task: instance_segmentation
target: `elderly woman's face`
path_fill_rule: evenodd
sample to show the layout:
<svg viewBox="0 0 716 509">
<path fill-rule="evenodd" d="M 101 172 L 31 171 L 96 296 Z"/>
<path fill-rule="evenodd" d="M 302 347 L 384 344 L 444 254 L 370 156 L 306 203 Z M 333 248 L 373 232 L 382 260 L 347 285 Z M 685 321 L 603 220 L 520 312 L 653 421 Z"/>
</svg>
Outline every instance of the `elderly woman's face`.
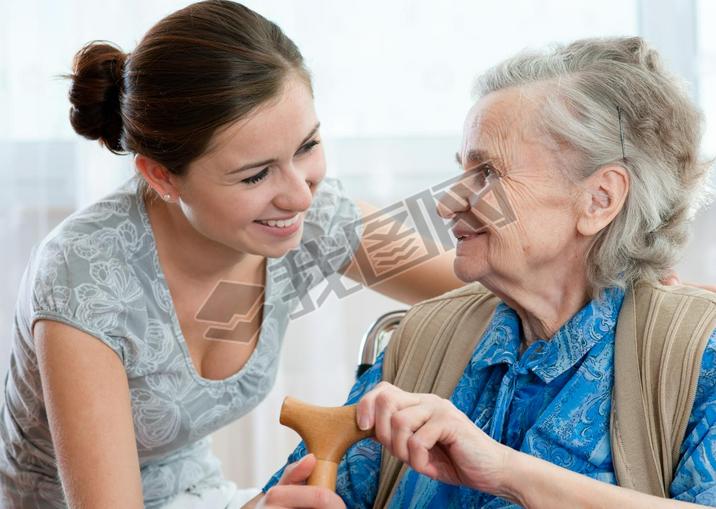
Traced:
<svg viewBox="0 0 716 509">
<path fill-rule="evenodd" d="M 507 281 L 518 285 L 527 278 L 539 277 L 538 273 L 585 256 L 577 236 L 574 189 L 559 169 L 554 147 L 531 121 L 537 113 L 537 100 L 514 89 L 507 89 L 487 95 L 473 106 L 466 119 L 462 145 L 457 157 L 465 173 L 465 182 L 453 187 L 450 210 L 446 212 L 443 203 L 440 214 L 454 220 L 453 231 L 458 239 L 454 272 L 464 281 L 501 282 Z"/>
</svg>

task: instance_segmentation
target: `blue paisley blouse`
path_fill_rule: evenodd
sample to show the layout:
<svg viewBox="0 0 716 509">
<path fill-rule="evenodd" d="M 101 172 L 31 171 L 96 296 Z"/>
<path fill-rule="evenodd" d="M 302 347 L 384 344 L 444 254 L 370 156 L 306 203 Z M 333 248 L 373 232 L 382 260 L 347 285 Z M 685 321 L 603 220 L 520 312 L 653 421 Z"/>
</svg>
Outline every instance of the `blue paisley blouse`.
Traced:
<svg viewBox="0 0 716 509">
<path fill-rule="evenodd" d="M 541 340 L 534 343 L 520 355 L 521 327 L 517 314 L 504 303 L 499 304 L 483 337 L 477 346 L 451 398 L 452 403 L 491 437 L 508 446 L 601 481 L 616 484 L 610 449 L 609 420 L 614 372 L 614 342 L 616 323 L 624 295 L 620 289 L 608 289 L 601 299 L 591 301 L 567 322 L 549 341 Z M 704 353 L 696 397 L 681 451 L 681 458 L 670 489 L 672 498 L 716 507 L 716 331 L 713 332 Z M 516 507 L 508 501 L 473 489 L 441 483 L 408 469 L 389 504 L 390 508 L 459 508 L 470 507 L 495 508 Z M 371 508 L 377 492 L 381 454 L 380 445 L 371 438 L 357 443 L 350 449 L 339 466 L 337 492 L 351 508 Z M 359 379 L 351 391 L 347 404 L 355 403 L 381 380 L 382 353 L 376 364 Z M 289 457 L 289 462 L 294 462 L 306 453 L 302 442 Z M 264 488 L 264 492 L 277 482 L 282 473 L 281 468 Z"/>
</svg>

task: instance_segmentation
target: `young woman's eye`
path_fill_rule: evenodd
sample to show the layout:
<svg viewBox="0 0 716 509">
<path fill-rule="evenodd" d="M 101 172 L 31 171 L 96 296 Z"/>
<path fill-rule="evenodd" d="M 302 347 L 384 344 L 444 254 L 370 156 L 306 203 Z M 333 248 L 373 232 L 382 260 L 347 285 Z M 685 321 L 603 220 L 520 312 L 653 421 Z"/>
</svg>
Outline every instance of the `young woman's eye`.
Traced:
<svg viewBox="0 0 716 509">
<path fill-rule="evenodd" d="M 256 174 L 252 176 L 242 180 L 241 182 L 249 184 L 253 184 L 258 182 L 264 179 L 268 174 L 268 168 L 264 168 L 263 170 Z"/>
<path fill-rule="evenodd" d="M 305 144 L 299 149 L 298 153 L 301 154 L 306 153 L 310 151 L 321 142 L 317 140 L 311 140 Z"/>
</svg>

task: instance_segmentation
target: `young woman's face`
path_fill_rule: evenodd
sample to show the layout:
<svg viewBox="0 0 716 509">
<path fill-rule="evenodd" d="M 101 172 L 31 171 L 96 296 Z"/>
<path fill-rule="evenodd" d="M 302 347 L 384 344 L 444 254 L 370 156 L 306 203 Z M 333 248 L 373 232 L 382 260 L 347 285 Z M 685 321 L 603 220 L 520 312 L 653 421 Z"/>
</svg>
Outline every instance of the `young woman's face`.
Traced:
<svg viewBox="0 0 716 509">
<path fill-rule="evenodd" d="M 274 100 L 260 107 L 249 117 L 227 127 L 216 134 L 207 153 L 190 165 L 186 174 L 177 184 L 180 197 L 178 203 L 186 217 L 196 230 L 208 238 L 240 252 L 278 258 L 298 245 L 302 235 L 304 214 L 310 206 L 317 187 L 325 175 L 324 152 L 320 144 L 319 125 L 310 89 L 304 81 L 295 76 L 287 81 L 281 94 Z"/>
</svg>

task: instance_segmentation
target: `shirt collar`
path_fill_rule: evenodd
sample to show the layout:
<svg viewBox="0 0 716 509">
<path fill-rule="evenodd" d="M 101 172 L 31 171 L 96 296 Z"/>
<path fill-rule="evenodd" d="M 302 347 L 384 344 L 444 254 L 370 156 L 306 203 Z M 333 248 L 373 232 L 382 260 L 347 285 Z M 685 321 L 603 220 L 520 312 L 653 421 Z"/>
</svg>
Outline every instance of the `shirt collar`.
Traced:
<svg viewBox="0 0 716 509">
<path fill-rule="evenodd" d="M 474 369 L 478 369 L 501 363 L 513 364 L 517 358 L 520 346 L 521 330 L 521 325 L 517 314 L 502 301 L 497 306 L 492 318 L 480 341 L 479 341 L 473 354 L 471 364 Z"/>
<path fill-rule="evenodd" d="M 561 327 L 553 337 L 546 341 L 541 339 L 529 347 L 520 359 L 519 352 L 522 332 L 518 314 L 504 303 L 499 304 L 481 340 L 476 347 L 471 363 L 474 370 L 501 363 L 514 364 L 524 364 L 524 368 L 531 370 L 547 384 L 572 367 L 596 344 L 605 338 L 613 336 L 625 291 L 617 288 L 610 288 L 603 291 L 599 299 L 591 300 Z"/>
</svg>

